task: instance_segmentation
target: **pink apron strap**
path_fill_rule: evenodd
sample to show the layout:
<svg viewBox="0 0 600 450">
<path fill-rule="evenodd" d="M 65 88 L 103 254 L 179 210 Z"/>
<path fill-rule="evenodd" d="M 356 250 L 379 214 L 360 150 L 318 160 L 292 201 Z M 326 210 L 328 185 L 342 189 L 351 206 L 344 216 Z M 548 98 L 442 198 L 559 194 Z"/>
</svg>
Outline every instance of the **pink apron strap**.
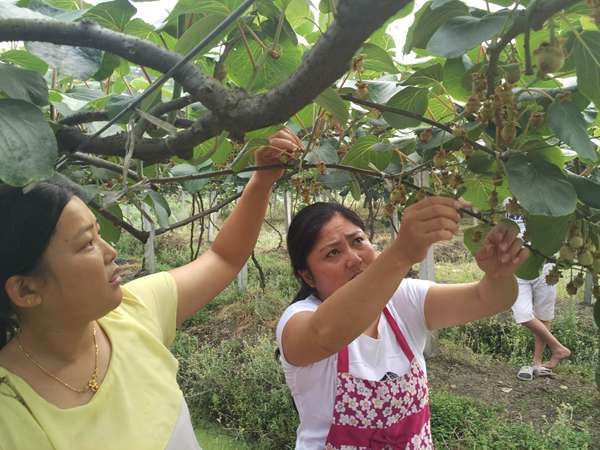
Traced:
<svg viewBox="0 0 600 450">
<path fill-rule="evenodd" d="M 413 361 L 414 355 L 411 349 L 397 324 L 387 306 L 384 310 L 384 314 L 396 337 L 401 348 L 408 360 L 409 361 Z"/>
<path fill-rule="evenodd" d="M 414 359 L 414 355 L 400 329 L 386 305 L 386 307 L 383 312 L 396 337 L 398 342 L 408 361 L 412 361 Z M 345 373 L 349 372 L 349 356 L 348 347 L 346 346 L 338 353 L 337 370 L 338 373 Z"/>
<path fill-rule="evenodd" d="M 349 356 L 348 347 L 346 346 L 338 353 L 337 372 L 340 373 L 345 373 L 349 372 Z"/>
</svg>

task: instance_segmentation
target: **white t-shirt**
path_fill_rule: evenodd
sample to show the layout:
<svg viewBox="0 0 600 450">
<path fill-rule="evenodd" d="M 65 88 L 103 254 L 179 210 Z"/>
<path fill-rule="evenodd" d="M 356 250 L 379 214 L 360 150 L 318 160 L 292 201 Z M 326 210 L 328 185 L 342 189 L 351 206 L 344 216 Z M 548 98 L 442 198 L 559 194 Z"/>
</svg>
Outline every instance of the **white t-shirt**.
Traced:
<svg viewBox="0 0 600 450">
<path fill-rule="evenodd" d="M 337 354 L 304 367 L 294 366 L 286 361 L 281 346 L 282 333 L 287 322 L 294 314 L 303 311 L 315 311 L 321 303 L 315 296 L 309 297 L 290 305 L 284 312 L 277 326 L 276 333 L 277 344 L 281 352 L 280 360 L 283 368 L 287 384 L 290 389 L 299 412 L 300 424 L 297 430 L 296 450 L 323 450 L 332 420 L 337 378 Z M 378 325 L 378 340 L 366 335 L 361 335 L 349 344 L 349 370 L 352 375 L 369 380 L 381 380 L 389 371 L 401 376 L 408 371 L 410 364 L 402 351 L 390 326 L 382 313 Z M 428 289 L 434 283 L 424 280 L 404 279 L 388 303 L 388 307 L 414 354 L 421 366 L 425 371 L 425 362 L 423 354 L 428 334 L 424 316 L 424 302 Z"/>
</svg>

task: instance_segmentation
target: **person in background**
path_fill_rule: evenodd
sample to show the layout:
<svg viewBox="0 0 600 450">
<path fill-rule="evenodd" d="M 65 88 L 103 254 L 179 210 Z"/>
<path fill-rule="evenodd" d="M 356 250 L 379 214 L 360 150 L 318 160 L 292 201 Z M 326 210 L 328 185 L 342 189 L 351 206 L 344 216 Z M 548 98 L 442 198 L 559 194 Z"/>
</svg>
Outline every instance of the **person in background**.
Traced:
<svg viewBox="0 0 600 450">
<path fill-rule="evenodd" d="M 42 182 L 26 192 L 19 188 L 4 186 L 0 187 L 0 206 L 3 216 L 0 227 L 0 446 L 2 450 L 37 450 L 160 449 L 185 450 L 198 449 L 187 406 L 176 380 L 177 362 L 168 349 L 175 337 L 175 328 L 209 302 L 233 280 L 250 255 L 260 231 L 273 183 L 282 175 L 282 169 L 256 171 L 247 184 L 241 197 L 210 248 L 193 262 L 169 271 L 146 276 L 123 285 L 115 260 L 117 253 L 100 235 L 98 223 L 92 211 L 72 191 L 57 185 Z M 285 128 L 270 138 L 270 145 L 260 148 L 256 154 L 257 165 L 268 165 L 278 163 L 282 154 L 292 156 L 302 143 Z"/>
<path fill-rule="evenodd" d="M 517 374 L 518 379 L 524 381 L 530 381 L 537 377 L 553 376 L 552 370 L 564 359 L 570 356 L 570 350 L 562 344 L 550 331 L 550 324 L 554 317 L 557 290 L 556 285 L 549 285 L 546 281 L 547 276 L 553 268 L 553 264 L 545 264 L 540 275 L 532 280 L 517 278 L 518 286 L 518 296 L 512 307 L 512 312 L 515 322 L 529 329 L 535 337 L 534 351 L 531 365 L 525 365 L 520 368 Z M 525 231 L 525 223 L 522 215 L 512 215 L 508 217 L 519 226 L 521 238 Z M 543 356 L 546 345 L 552 352 L 550 360 L 544 363 Z"/>
<path fill-rule="evenodd" d="M 397 238 L 379 255 L 366 237 L 364 221 L 353 211 L 335 203 L 316 203 L 301 210 L 294 218 L 288 231 L 287 243 L 293 271 L 301 283 L 301 288 L 293 302 L 284 312 L 276 328 L 276 337 L 286 381 L 298 410 L 300 421 L 296 438 L 296 450 L 311 450 L 359 448 L 378 450 L 392 448 L 423 449 L 432 448 L 428 388 L 423 350 L 430 330 L 453 326 L 490 316 L 509 308 L 518 294 L 514 272 L 529 254 L 511 226 L 498 225 L 490 231 L 475 258 L 484 275 L 479 282 L 464 284 L 443 284 L 404 278 L 411 266 L 424 258 L 429 247 L 436 242 L 452 239 L 459 229 L 459 209 L 468 205 L 450 198 L 430 197 L 405 208 Z"/>
</svg>

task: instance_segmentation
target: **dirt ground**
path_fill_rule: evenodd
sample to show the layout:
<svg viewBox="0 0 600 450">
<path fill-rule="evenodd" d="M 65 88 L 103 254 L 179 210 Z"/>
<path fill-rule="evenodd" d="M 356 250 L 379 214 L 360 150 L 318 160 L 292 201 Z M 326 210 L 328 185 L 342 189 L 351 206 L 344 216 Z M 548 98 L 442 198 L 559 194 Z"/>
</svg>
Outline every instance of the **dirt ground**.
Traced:
<svg viewBox="0 0 600 450">
<path fill-rule="evenodd" d="M 431 358 L 427 359 L 428 375 L 431 390 L 438 389 L 466 396 L 504 410 L 506 415 L 511 420 L 529 422 L 537 426 L 542 426 L 557 414 L 557 408 L 564 404 L 572 406 L 572 420 L 577 425 L 589 424 L 587 429 L 592 431 L 593 442 L 600 443 L 600 393 L 593 384 L 575 375 L 562 373 L 557 369 L 553 378 L 537 378 L 529 382 L 517 380 L 516 375 L 518 368 L 507 363 L 472 353 L 467 349 L 449 349 L 442 344 Z"/>
</svg>

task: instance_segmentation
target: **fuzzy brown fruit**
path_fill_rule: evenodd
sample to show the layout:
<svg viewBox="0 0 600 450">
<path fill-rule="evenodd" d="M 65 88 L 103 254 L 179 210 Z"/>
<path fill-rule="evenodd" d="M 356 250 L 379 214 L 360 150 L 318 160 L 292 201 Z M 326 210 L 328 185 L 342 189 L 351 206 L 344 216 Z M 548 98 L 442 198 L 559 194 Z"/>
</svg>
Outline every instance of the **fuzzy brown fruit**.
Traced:
<svg viewBox="0 0 600 450">
<path fill-rule="evenodd" d="M 561 69 L 565 60 L 565 56 L 562 47 L 553 45 L 544 41 L 534 52 L 538 69 L 538 74 L 540 78 L 544 78 L 549 73 L 555 73 Z"/>
</svg>

